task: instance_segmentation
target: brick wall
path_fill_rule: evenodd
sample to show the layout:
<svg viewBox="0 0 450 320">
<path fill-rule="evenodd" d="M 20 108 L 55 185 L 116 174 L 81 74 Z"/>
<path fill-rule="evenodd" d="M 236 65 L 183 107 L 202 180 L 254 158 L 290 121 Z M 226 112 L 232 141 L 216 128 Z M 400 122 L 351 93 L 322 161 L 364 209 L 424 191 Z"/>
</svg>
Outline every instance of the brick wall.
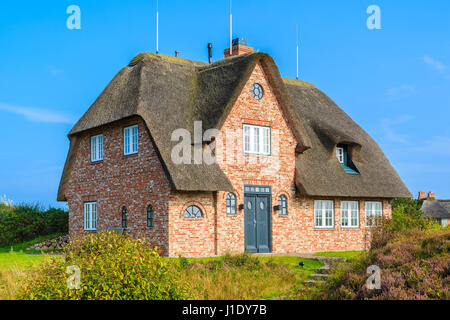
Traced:
<svg viewBox="0 0 450 320">
<path fill-rule="evenodd" d="M 141 118 L 135 117 L 101 127 L 82 134 L 75 155 L 75 160 L 68 185 L 67 196 L 70 211 L 69 216 L 69 228 L 70 236 L 74 237 L 84 233 L 84 202 L 97 201 L 98 211 L 97 228 L 121 228 L 122 206 L 126 207 L 128 211 L 128 233 L 134 236 L 141 236 L 150 238 L 153 245 L 161 247 L 163 253 L 167 254 L 168 246 L 168 200 L 170 193 L 170 186 L 160 162 L 154 149 L 147 130 Z M 123 156 L 123 127 L 138 124 L 139 141 L 138 154 L 129 156 Z M 90 152 L 90 137 L 98 134 L 103 134 L 104 146 L 104 160 L 96 163 L 91 163 Z M 147 228 L 147 207 L 150 203 L 154 209 L 154 228 Z"/>
</svg>

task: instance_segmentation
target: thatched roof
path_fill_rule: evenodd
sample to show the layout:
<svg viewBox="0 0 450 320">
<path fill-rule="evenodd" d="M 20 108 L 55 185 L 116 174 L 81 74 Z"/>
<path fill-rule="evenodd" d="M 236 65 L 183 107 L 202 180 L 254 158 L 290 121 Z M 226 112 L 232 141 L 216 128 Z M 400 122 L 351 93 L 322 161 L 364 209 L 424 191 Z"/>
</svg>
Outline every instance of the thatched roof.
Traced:
<svg viewBox="0 0 450 320">
<path fill-rule="evenodd" d="M 446 219 L 450 219 L 450 200 L 440 200 L 428 199 L 423 201 L 421 209 L 424 212 L 424 216 L 433 218 Z"/>
<path fill-rule="evenodd" d="M 256 64 L 261 63 L 297 142 L 297 168 L 296 183 L 301 193 L 312 195 L 383 197 L 411 196 L 375 142 L 340 109 L 313 85 L 301 81 L 282 79 L 272 57 L 263 53 L 251 53 L 229 58 L 210 64 L 148 53 L 144 53 L 135 57 L 127 67 L 123 68 L 69 133 L 71 143 L 58 194 L 58 200 L 64 201 L 78 135 L 88 130 L 132 116 L 139 116 L 144 120 L 173 188 L 182 191 L 232 191 L 233 187 L 218 165 L 175 165 L 171 160 L 171 151 L 176 142 L 171 142 L 171 134 L 175 129 L 184 128 L 192 131 L 194 121 L 202 121 L 204 130 L 221 127 L 251 75 Z M 361 149 L 360 157 L 354 156 L 354 161 L 361 173 L 357 178 L 346 175 L 332 154 L 333 145 L 340 142 L 350 143 Z"/>
<path fill-rule="evenodd" d="M 412 196 L 376 142 L 327 96 L 315 87 L 290 79 L 286 84 L 297 111 L 304 123 L 312 144 L 311 148 L 302 154 L 298 154 L 296 158 L 296 186 L 301 194 L 319 196 L 363 197 L 382 198 L 408 197 Z M 356 175 L 346 174 L 340 163 L 336 161 L 335 148 L 337 144 L 346 144 L 351 146 L 351 157 L 360 174 Z"/>
</svg>

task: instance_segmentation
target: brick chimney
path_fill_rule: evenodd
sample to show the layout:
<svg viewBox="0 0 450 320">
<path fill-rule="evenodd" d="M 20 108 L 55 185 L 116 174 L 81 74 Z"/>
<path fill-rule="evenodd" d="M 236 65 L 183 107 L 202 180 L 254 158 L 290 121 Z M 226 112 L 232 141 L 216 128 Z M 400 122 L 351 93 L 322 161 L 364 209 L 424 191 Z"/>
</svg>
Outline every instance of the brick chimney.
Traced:
<svg viewBox="0 0 450 320">
<path fill-rule="evenodd" d="M 426 192 L 424 191 L 420 191 L 419 193 L 418 200 L 422 200 L 426 199 Z"/>
<path fill-rule="evenodd" d="M 237 38 L 232 41 L 232 53 L 230 56 L 230 48 L 228 48 L 224 50 L 224 54 L 225 58 L 227 58 L 231 56 L 235 56 L 247 53 L 254 52 L 254 48 L 247 46 L 247 41 L 243 38 Z"/>
<path fill-rule="evenodd" d="M 436 198 L 436 194 L 430 191 L 428 194 L 428 199 L 435 200 Z"/>
</svg>

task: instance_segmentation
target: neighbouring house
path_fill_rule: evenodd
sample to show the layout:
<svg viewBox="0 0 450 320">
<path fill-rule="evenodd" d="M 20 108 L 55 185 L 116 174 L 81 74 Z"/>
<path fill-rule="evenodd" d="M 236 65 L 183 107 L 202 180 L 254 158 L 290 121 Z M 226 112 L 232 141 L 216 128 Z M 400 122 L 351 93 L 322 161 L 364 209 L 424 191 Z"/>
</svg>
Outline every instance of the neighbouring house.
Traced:
<svg viewBox="0 0 450 320">
<path fill-rule="evenodd" d="M 135 237 L 146 237 L 167 256 L 208 256 L 242 252 L 277 253 L 298 253 L 322 251 L 359 250 L 367 247 L 375 217 L 390 216 L 392 198 L 412 196 L 376 142 L 327 96 L 312 84 L 303 81 L 282 78 L 274 61 L 268 54 L 256 52 L 240 40 L 235 40 L 232 50 L 225 50 L 225 59 L 210 64 L 152 53 L 139 54 L 119 72 L 69 133 L 70 146 L 58 193 L 58 201 L 67 201 L 70 209 L 70 233 L 72 237 L 104 229 L 121 229 Z"/>
<path fill-rule="evenodd" d="M 444 227 L 446 227 L 449 225 L 450 215 L 450 200 L 440 200 L 436 199 L 436 194 L 430 191 L 427 196 L 424 191 L 420 191 L 418 199 L 421 204 L 421 209 L 424 213 L 425 217 L 431 218 L 440 224 Z"/>
</svg>

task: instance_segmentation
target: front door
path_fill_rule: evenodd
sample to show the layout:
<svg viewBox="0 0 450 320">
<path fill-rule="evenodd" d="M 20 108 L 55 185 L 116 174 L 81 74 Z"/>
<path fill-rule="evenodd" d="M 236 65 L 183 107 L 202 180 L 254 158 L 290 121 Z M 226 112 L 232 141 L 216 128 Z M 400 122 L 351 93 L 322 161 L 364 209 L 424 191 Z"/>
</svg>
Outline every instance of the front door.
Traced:
<svg viewBox="0 0 450 320">
<path fill-rule="evenodd" d="M 270 204 L 271 194 L 271 187 L 246 186 L 245 189 L 244 202 L 245 202 L 244 206 L 245 210 L 244 214 L 245 232 L 245 248 L 246 252 L 255 253 L 267 253 L 271 252 L 271 208 Z"/>
</svg>

